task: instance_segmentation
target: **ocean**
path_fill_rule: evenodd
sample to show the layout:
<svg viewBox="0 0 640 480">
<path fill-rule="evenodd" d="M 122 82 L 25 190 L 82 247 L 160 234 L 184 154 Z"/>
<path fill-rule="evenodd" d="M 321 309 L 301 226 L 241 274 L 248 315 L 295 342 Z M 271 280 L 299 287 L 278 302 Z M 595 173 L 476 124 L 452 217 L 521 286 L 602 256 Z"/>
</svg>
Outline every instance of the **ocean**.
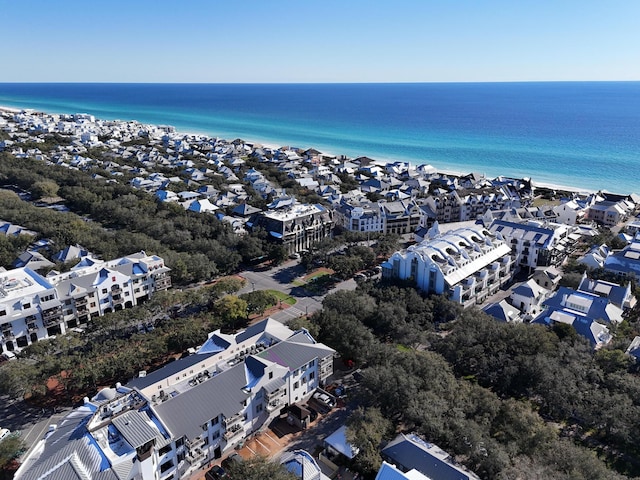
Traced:
<svg viewBox="0 0 640 480">
<path fill-rule="evenodd" d="M 618 193 L 640 192 L 640 82 L 537 82 L 533 83 L 426 83 L 404 84 L 0 84 L 0 105 L 34 109 L 54 113 L 89 113 L 104 119 L 138 120 L 144 123 L 173 125 L 180 131 L 205 134 L 226 139 L 238 138 L 271 145 L 313 148 L 328 153 L 370 157 L 379 161 L 400 160 L 432 165 L 441 171 L 477 172 L 492 176 L 531 177 L 536 184 L 551 184 L 587 190 L 605 190 Z"/>
</svg>

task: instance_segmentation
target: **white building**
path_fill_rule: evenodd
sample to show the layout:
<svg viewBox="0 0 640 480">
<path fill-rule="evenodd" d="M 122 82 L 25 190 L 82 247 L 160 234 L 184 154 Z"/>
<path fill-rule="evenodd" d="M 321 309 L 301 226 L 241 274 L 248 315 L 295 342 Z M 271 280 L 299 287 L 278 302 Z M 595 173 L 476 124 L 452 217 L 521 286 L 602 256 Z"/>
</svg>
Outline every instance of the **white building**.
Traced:
<svg viewBox="0 0 640 480">
<path fill-rule="evenodd" d="M 403 252 L 395 252 L 389 260 L 382 265 L 384 277 L 405 280 L 411 279 L 419 289 L 430 293 L 443 294 L 466 307 L 482 302 L 487 296 L 493 294 L 502 285 L 509 281 L 513 272 L 513 264 L 510 247 L 501 239 L 482 227 L 457 229 L 441 235 L 435 226 L 425 240 Z"/>
<path fill-rule="evenodd" d="M 533 270 L 539 266 L 559 265 L 564 260 L 576 241 L 581 237 L 574 231 L 574 227 L 546 221 L 531 220 L 521 223 L 495 219 L 489 227 L 490 231 L 510 244 L 514 254 L 517 265 Z"/>
<path fill-rule="evenodd" d="M 148 298 L 153 292 L 170 288 L 171 282 L 168 273 L 170 269 L 165 266 L 162 257 L 140 253 L 109 261 L 103 261 L 86 257 L 68 272 L 60 274 L 54 273 L 44 277 L 27 268 L 19 268 L 0 273 L 0 347 L 3 352 L 19 350 L 39 340 L 55 335 L 64 334 L 67 330 L 89 322 L 92 317 L 134 306 L 141 300 Z"/>
<path fill-rule="evenodd" d="M 198 353 L 171 363 L 157 371 L 133 380 L 126 385 L 104 390 L 61 422 L 55 432 L 37 445 L 16 474 L 16 480 L 69 480 L 73 479 L 98 480 L 171 480 L 186 478 L 235 447 L 249 435 L 269 424 L 285 406 L 308 398 L 333 372 L 333 358 L 335 351 L 317 342 L 304 330 L 295 332 L 272 320 L 266 320 L 234 335 L 223 335 L 215 331 Z"/>
</svg>

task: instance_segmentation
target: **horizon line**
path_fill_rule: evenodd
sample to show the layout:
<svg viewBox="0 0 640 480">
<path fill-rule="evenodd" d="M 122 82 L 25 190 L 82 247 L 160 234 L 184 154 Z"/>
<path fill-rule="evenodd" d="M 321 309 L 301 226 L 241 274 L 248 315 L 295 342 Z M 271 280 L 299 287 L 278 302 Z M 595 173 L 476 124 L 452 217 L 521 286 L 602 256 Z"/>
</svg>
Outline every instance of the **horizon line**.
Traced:
<svg viewBox="0 0 640 480">
<path fill-rule="evenodd" d="M 263 82 L 218 82 L 196 81 L 192 82 L 180 81 L 161 81 L 157 82 L 149 81 L 0 81 L 0 85 L 19 84 L 47 84 L 51 85 L 76 84 L 117 85 L 133 85 L 137 84 L 142 85 L 409 85 L 432 84 L 529 84 L 537 83 L 539 84 L 546 83 L 639 83 L 640 79 L 635 80 L 533 80 L 463 81 L 351 81 L 337 81 L 327 82 L 305 81 L 285 81 Z"/>
</svg>

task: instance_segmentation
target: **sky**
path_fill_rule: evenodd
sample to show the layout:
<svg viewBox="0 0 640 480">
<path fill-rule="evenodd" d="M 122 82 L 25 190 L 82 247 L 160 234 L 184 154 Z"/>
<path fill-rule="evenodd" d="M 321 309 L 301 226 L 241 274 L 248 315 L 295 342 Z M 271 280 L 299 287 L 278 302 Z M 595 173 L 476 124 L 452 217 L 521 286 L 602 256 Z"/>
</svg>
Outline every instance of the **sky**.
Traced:
<svg viewBox="0 0 640 480">
<path fill-rule="evenodd" d="M 454 82 L 513 81 L 640 80 L 640 0 L 339 0 L 173 0 L 113 0 L 102 2 L 67 0 L 0 0 L 0 82 L 169 82 L 226 83 L 351 82 Z"/>
</svg>

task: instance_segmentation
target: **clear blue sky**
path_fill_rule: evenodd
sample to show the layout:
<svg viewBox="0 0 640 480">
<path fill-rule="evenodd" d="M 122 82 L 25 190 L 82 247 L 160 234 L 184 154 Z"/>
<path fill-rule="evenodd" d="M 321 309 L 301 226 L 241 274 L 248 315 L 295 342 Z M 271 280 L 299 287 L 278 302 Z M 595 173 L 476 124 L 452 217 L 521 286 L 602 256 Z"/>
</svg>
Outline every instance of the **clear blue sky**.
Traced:
<svg viewBox="0 0 640 480">
<path fill-rule="evenodd" d="M 581 80 L 640 80 L 640 0 L 633 0 L 345 0 L 187 0 L 170 2 L 162 0 L 115 0 L 100 2 L 68 0 L 0 0 L 0 66 L 0 82 L 305 82 L 405 82 Z"/>
</svg>

